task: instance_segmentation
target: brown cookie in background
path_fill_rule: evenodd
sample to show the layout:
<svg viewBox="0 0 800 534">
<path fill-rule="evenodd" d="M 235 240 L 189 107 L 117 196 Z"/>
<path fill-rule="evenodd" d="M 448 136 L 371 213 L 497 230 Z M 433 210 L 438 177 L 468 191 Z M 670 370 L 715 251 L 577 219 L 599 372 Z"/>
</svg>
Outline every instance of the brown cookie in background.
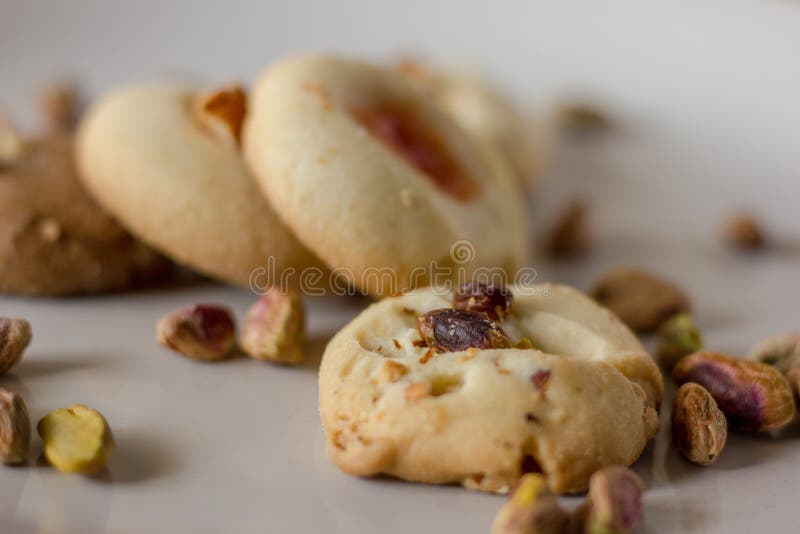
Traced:
<svg viewBox="0 0 800 534">
<path fill-rule="evenodd" d="M 164 276 L 170 271 L 170 262 L 133 238 L 117 223 L 100 209 L 84 190 L 77 177 L 72 154 L 73 139 L 70 133 L 62 132 L 20 141 L 15 154 L 0 164 L 0 292 L 29 295 L 54 296 L 128 289 Z"/>
</svg>

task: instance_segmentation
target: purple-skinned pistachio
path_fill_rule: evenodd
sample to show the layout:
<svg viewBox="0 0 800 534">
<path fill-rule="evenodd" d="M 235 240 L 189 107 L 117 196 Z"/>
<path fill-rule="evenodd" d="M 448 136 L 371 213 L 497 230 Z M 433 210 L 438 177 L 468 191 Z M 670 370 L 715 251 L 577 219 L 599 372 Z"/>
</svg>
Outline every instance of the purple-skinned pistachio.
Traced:
<svg viewBox="0 0 800 534">
<path fill-rule="evenodd" d="M 588 534 L 628 534 L 642 522 L 641 496 L 644 489 L 644 485 L 640 478 L 631 470 L 622 466 L 609 466 L 595 472 L 590 479 L 588 498 L 582 510 L 584 528 L 584 532 Z"/>
<path fill-rule="evenodd" d="M 232 313 L 225 307 L 207 304 L 201 304 L 182 308 L 163 317 L 156 326 L 157 339 L 160 343 L 176 352 L 193 359 L 205 361 L 211 361 L 224 359 L 230 354 L 235 344 L 235 325 Z"/>
<path fill-rule="evenodd" d="M 710 351 L 700 351 L 686 357 L 679 361 L 673 370 L 673 377 L 678 385 L 690 382 L 700 384 L 709 392 L 726 416 L 731 427 L 742 431 L 766 431 L 779 429 L 787 425 L 794 419 L 796 411 L 792 390 L 788 381 L 777 369 L 763 363 L 745 360 Z"/>
<path fill-rule="evenodd" d="M 511 344 L 509 338 L 501 328 L 483 313 L 442 308 L 431 311 L 419 317 L 417 321 L 418 330 L 423 340 L 428 346 L 433 347 L 439 352 L 454 352 L 461 351 L 471 348 L 485 349 L 498 348 L 510 348 Z"/>
</svg>

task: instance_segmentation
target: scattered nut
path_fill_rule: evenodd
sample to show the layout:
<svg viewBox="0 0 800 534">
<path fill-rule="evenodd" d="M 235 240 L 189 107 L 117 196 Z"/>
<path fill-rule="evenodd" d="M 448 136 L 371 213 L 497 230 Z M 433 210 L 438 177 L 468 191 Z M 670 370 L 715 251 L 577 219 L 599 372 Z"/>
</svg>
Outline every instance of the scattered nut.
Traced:
<svg viewBox="0 0 800 534">
<path fill-rule="evenodd" d="M 563 129 L 570 133 L 578 135 L 587 135 L 599 133 L 609 129 L 612 125 L 611 119 L 599 108 L 591 104 L 585 103 L 576 102 L 572 103 L 566 103 L 560 106 L 557 112 L 557 119 Z"/>
<path fill-rule="evenodd" d="M 202 123 L 216 131 L 221 127 L 239 144 L 241 140 L 241 132 L 246 110 L 246 96 L 241 86 L 237 85 L 201 96 L 199 102 L 198 116 Z"/>
<path fill-rule="evenodd" d="M 4 318 L 0 317 L 0 376 L 8 371 L 19 362 L 26 348 L 29 344 L 32 338 L 31 328 L 29 322 L 23 319 L 9 318 Z"/>
<path fill-rule="evenodd" d="M 782 373 L 787 373 L 792 369 L 796 367 L 800 367 L 800 333 L 790 332 L 769 337 L 758 344 L 750 353 L 749 359 L 761 362 L 774 367 Z"/>
<path fill-rule="evenodd" d="M 47 122 L 49 128 L 54 131 L 68 131 L 73 130 L 78 121 L 79 101 L 78 89 L 74 84 L 62 82 L 50 85 L 43 90 L 40 96 L 40 112 L 42 116 Z"/>
<path fill-rule="evenodd" d="M 460 310 L 483 313 L 493 320 L 503 320 L 510 311 L 513 300 L 513 294 L 504 286 L 484 283 L 484 282 L 473 281 L 460 285 L 453 296 L 453 305 L 456 310 Z"/>
<path fill-rule="evenodd" d="M 0 462 L 9 465 L 26 463 L 29 451 L 31 428 L 28 411 L 24 400 L 17 394 L 0 388 Z"/>
<path fill-rule="evenodd" d="M 676 448 L 691 462 L 702 465 L 709 465 L 715 462 L 725 445 L 727 437 L 727 421 L 724 413 L 720 410 L 711 394 L 701 385 L 691 382 L 682 385 L 678 390 L 673 403 L 671 418 L 671 425 L 673 441 Z"/>
<path fill-rule="evenodd" d="M 656 353 L 659 362 L 664 369 L 671 370 L 680 359 L 692 353 L 699 351 L 702 347 L 701 335 L 689 313 L 680 313 L 670 318 L 658 328 L 658 341 Z"/>
<path fill-rule="evenodd" d="M 585 202 L 577 200 L 565 207 L 556 220 L 548 235 L 547 242 L 547 249 L 550 255 L 555 258 L 564 258 L 575 257 L 585 254 L 590 246 L 590 236 L 588 220 L 588 208 Z"/>
<path fill-rule="evenodd" d="M 618 268 L 604 274 L 596 283 L 591 292 L 594 299 L 600 304 L 608 308 L 613 312 L 634 331 L 642 333 L 655 331 L 660 324 L 675 314 L 689 310 L 690 304 L 685 294 L 672 284 L 646 272 L 630 268 Z"/>
<path fill-rule="evenodd" d="M 476 312 L 450 309 L 437 309 L 420 316 L 417 320 L 417 327 L 420 334 L 427 345 L 435 348 L 439 352 L 453 352 L 462 351 L 472 347 L 481 349 L 498 348 L 511 348 L 511 343 L 505 332 L 484 314 Z"/>
<path fill-rule="evenodd" d="M 231 312 L 226 308 L 213 305 L 195 305 L 180 309 L 163 317 L 158 323 L 156 328 L 157 338 L 160 343 L 176 352 L 193 359 L 206 361 L 219 360 L 226 358 L 230 353 L 235 343 L 235 325 Z"/>
<path fill-rule="evenodd" d="M 755 218 L 749 213 L 742 212 L 730 216 L 723 228 L 723 234 L 727 242 L 732 246 L 738 249 L 748 251 L 753 251 L 762 248 L 765 243 L 764 235 L 759 224 Z"/>
<path fill-rule="evenodd" d="M 640 478 L 631 470 L 622 466 L 610 466 L 595 472 L 590 478 L 588 498 L 581 511 L 584 524 L 584 532 L 588 534 L 625 534 L 631 532 L 642 520 L 641 495 L 644 489 L 644 485 Z"/>
<path fill-rule="evenodd" d="M 536 473 L 528 473 L 521 477 L 513 494 L 498 512 L 494 518 L 491 530 L 492 534 L 560 534 L 565 532 L 570 520 L 569 515 L 560 507 L 556 498 L 548 490 L 544 476 Z"/>
<path fill-rule="evenodd" d="M 115 444 L 111 430 L 104 417 L 97 411 L 80 404 L 75 404 L 70 407 L 54 410 L 39 421 L 37 430 L 44 442 L 44 454 L 48 461 L 61 472 L 75 472 L 94 475 L 105 467 Z"/>
<path fill-rule="evenodd" d="M 686 357 L 679 361 L 673 370 L 673 379 L 679 384 L 694 382 L 706 388 L 728 418 L 729 425 L 733 428 L 746 431 L 765 431 L 779 429 L 789 424 L 793 419 L 796 412 L 792 390 L 786 378 L 776 369 L 766 364 L 736 358 L 710 351 L 701 351 Z"/>
<path fill-rule="evenodd" d="M 305 319 L 300 295 L 295 290 L 284 293 L 277 289 L 273 289 L 259 298 L 250 308 L 246 315 L 240 340 L 241 347 L 248 355 L 256 359 L 291 364 L 300 364 L 303 360 L 303 350 Z"/>
</svg>

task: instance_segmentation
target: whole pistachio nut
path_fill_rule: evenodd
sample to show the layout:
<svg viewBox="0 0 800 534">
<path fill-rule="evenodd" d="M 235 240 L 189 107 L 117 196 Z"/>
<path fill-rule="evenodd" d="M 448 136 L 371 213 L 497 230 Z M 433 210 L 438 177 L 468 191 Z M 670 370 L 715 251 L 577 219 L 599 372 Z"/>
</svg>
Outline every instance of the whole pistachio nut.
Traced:
<svg viewBox="0 0 800 534">
<path fill-rule="evenodd" d="M 585 254 L 591 246 L 591 235 L 588 217 L 589 210 L 587 204 L 581 200 L 575 200 L 565 207 L 556 220 L 547 237 L 547 251 L 552 258 L 568 258 L 575 257 Z"/>
<path fill-rule="evenodd" d="M 592 297 L 600 304 L 613 312 L 634 331 L 642 333 L 655 331 L 663 322 L 678 313 L 689 311 L 690 301 L 683 292 L 671 283 L 652 274 L 636 269 L 623 267 L 611 270 L 602 276 L 595 284 L 591 292 Z"/>
<path fill-rule="evenodd" d="M 80 404 L 75 404 L 70 407 L 54 410 L 39 421 L 37 429 L 44 443 L 44 455 L 50 463 L 60 471 L 94 474 L 102 470 L 106 465 L 115 445 L 111 430 L 105 418 L 97 411 Z"/>
<path fill-rule="evenodd" d="M 10 465 L 25 463 L 27 459 L 30 442 L 31 426 L 28 412 L 25 402 L 19 395 L 4 389 L 0 388 L 0 462 Z"/>
<path fill-rule="evenodd" d="M 303 359 L 304 328 L 305 328 L 304 312 L 300 295 L 296 291 L 283 292 L 275 288 L 258 299 L 250 308 L 245 319 L 239 343 L 246 354 L 256 359 L 291 364 L 300 364 Z"/>
<path fill-rule="evenodd" d="M 0 317 L 0 376 L 8 371 L 19 362 L 32 337 L 31 328 L 29 322 L 23 319 L 9 318 L 4 318 Z"/>
<path fill-rule="evenodd" d="M 784 373 L 795 367 L 800 367 L 800 333 L 792 332 L 776 335 L 765 339 L 752 349 L 749 358 L 772 366 Z"/>
<path fill-rule="evenodd" d="M 731 246 L 743 251 L 755 251 L 765 246 L 765 240 L 764 233 L 758 221 L 752 214 L 745 212 L 740 212 L 732 215 L 726 220 L 723 229 L 723 234 L 726 240 Z"/>
<path fill-rule="evenodd" d="M 776 369 L 763 363 L 745 360 L 706 350 L 695 353 L 680 360 L 673 370 L 673 377 L 677 384 L 695 382 L 707 389 L 727 417 L 729 425 L 733 428 L 745 431 L 766 431 L 778 429 L 787 425 L 794 419 L 796 411 L 792 389 L 786 378 Z"/>
<path fill-rule="evenodd" d="M 642 520 L 641 496 L 644 489 L 644 485 L 640 478 L 631 470 L 623 466 L 609 466 L 594 473 L 590 479 L 588 498 L 582 511 L 585 534 L 625 534 L 631 532 Z"/>
<path fill-rule="evenodd" d="M 202 304 L 182 308 L 163 317 L 156 326 L 157 339 L 160 343 L 176 352 L 193 359 L 207 361 L 221 360 L 227 357 L 231 352 L 235 344 L 235 325 L 232 313 L 226 308 L 214 305 Z"/>
<path fill-rule="evenodd" d="M 495 516 L 491 530 L 491 534 L 560 534 L 566 531 L 569 521 L 569 516 L 559 505 L 556 498 L 548 490 L 544 476 L 536 473 L 529 473 L 522 476 L 513 494 Z"/>
<path fill-rule="evenodd" d="M 715 462 L 725 445 L 727 437 L 727 421 L 725 415 L 718 407 L 716 402 L 709 392 L 701 385 L 691 382 L 682 385 L 678 390 L 673 403 L 671 418 L 671 428 L 674 445 L 689 461 L 701 465 L 709 465 Z"/>
<path fill-rule="evenodd" d="M 664 369 L 671 370 L 680 359 L 701 349 L 702 343 L 701 335 L 689 313 L 681 313 L 673 316 L 661 325 L 657 331 L 658 339 L 656 352 L 658 361 Z"/>
<path fill-rule="evenodd" d="M 608 130 L 612 125 L 612 121 L 605 111 L 594 104 L 578 101 L 562 103 L 557 110 L 557 118 L 560 125 L 565 131 L 573 135 L 577 135 L 582 136 L 594 134 Z"/>
</svg>

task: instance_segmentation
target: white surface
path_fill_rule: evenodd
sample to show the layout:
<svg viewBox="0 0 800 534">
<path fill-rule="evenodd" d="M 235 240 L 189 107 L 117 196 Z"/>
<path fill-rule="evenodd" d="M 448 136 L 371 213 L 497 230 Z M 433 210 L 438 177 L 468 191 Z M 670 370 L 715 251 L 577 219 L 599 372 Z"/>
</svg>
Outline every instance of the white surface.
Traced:
<svg viewBox="0 0 800 534">
<path fill-rule="evenodd" d="M 799 328 L 796 303 L 800 297 L 797 199 L 800 194 L 800 61 L 800 6 L 792 2 L 673 2 L 659 6 L 638 2 L 575 5 L 518 3 L 483 12 L 484 3 L 380 3 L 238 2 L 202 7 L 200 2 L 42 2 L 0 0 L 0 103 L 27 106 L 30 88 L 61 73 L 74 73 L 97 92 L 127 81 L 181 72 L 212 82 L 252 78 L 266 62 L 292 50 L 336 50 L 379 56 L 407 50 L 431 51 L 472 59 L 542 110 L 560 95 L 589 93 L 606 102 L 623 124 L 619 132 L 603 142 L 558 148 L 531 217 L 545 222 L 562 200 L 579 192 L 593 202 L 597 250 L 587 262 L 557 266 L 537 264 L 543 278 L 585 285 L 605 267 L 630 261 L 672 277 L 691 291 L 708 346 L 741 354 L 764 335 Z M 359 480 L 340 473 L 325 457 L 317 415 L 315 364 L 327 338 L 364 304 L 354 299 L 322 299 L 311 302 L 312 364 L 296 370 L 240 359 L 208 366 L 174 356 L 153 342 L 153 326 L 162 313 L 184 303 L 219 300 L 243 312 L 251 297 L 245 291 L 215 286 L 133 295 L 56 301 L 0 298 L 0 315 L 26 316 L 34 323 L 35 339 L 22 364 L 0 382 L 25 396 L 35 420 L 55 408 L 80 401 L 102 410 L 116 432 L 118 447 L 105 480 L 89 480 L 36 466 L 0 470 L 0 533 L 334 532 L 338 533 L 485 532 L 502 499 L 453 487 L 422 486 L 386 480 Z M 646 532 L 795 532 L 800 433 L 796 426 L 780 438 L 733 436 L 716 466 L 700 469 L 686 463 L 671 449 L 664 431 L 636 466 L 650 487 L 645 499 Z M 739 257 L 722 248 L 715 237 L 721 216 L 735 205 L 755 208 L 782 242 L 777 251 L 758 257 Z"/>
</svg>

